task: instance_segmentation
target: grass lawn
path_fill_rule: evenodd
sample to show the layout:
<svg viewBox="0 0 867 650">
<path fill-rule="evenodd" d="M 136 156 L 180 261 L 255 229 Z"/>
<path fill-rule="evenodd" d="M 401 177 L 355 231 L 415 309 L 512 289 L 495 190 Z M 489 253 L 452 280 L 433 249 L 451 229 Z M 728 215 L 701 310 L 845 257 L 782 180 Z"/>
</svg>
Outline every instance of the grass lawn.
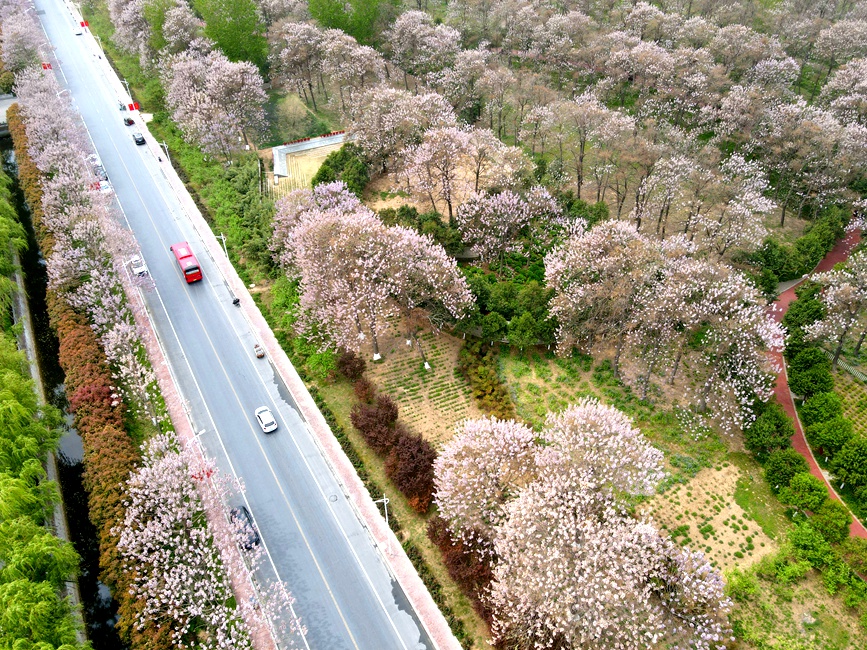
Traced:
<svg viewBox="0 0 867 650">
<path fill-rule="evenodd" d="M 318 136 L 342 128 L 338 115 L 334 112 L 321 109 L 315 112 L 302 101 L 296 93 L 289 93 L 271 90 L 269 94 L 265 109 L 269 127 L 261 146 L 266 147 L 276 146 L 286 142 L 302 138 Z"/>
<path fill-rule="evenodd" d="M 734 496 L 736 502 L 760 527 L 767 536 L 775 540 L 779 540 L 781 535 L 791 528 L 791 523 L 786 514 L 786 510 L 772 493 L 769 486 L 764 478 L 761 466 L 747 453 L 735 452 L 728 455 L 729 461 L 740 469 L 741 473 Z"/>
<path fill-rule="evenodd" d="M 735 601 L 731 619 L 741 648 L 792 650 L 853 650 L 867 647 L 867 635 L 854 610 L 845 606 L 839 597 L 828 595 L 818 571 L 810 570 L 805 578 L 792 584 L 773 582 L 758 578 L 755 593 L 740 601 Z"/>
</svg>

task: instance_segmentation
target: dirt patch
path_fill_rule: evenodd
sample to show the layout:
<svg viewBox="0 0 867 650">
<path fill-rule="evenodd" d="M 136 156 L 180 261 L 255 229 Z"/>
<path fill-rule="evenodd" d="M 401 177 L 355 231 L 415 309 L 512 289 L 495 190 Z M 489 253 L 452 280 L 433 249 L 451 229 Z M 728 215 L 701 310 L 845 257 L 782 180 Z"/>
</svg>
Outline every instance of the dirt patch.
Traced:
<svg viewBox="0 0 867 650">
<path fill-rule="evenodd" d="M 663 532 L 667 532 L 675 541 L 694 550 L 702 550 L 715 567 L 723 570 L 736 566 L 746 567 L 765 555 L 777 550 L 777 545 L 735 501 L 735 496 L 740 470 L 733 465 L 721 466 L 700 471 L 694 478 L 685 484 L 678 485 L 655 497 L 641 507 L 638 511 L 653 521 Z"/>
<path fill-rule="evenodd" d="M 396 209 L 404 205 L 415 207 L 420 213 L 430 212 L 432 208 L 430 201 L 423 201 L 404 194 L 395 194 L 402 190 L 397 179 L 393 175 L 384 174 L 371 180 L 365 190 L 365 204 L 371 209 L 377 212 L 387 208 L 392 208 Z"/>
<path fill-rule="evenodd" d="M 377 363 L 368 363 L 368 376 L 380 390 L 394 398 L 398 403 L 400 420 L 438 447 L 451 438 L 456 424 L 469 417 L 482 417 L 482 413 L 474 405 L 470 391 L 465 381 L 454 373 L 462 341 L 444 333 L 438 335 L 428 332 L 418 336 L 431 369 L 427 370 L 416 346 L 407 346 L 405 337 L 399 329 L 399 320 L 391 321 L 388 331 L 378 339 L 383 360 Z"/>
</svg>

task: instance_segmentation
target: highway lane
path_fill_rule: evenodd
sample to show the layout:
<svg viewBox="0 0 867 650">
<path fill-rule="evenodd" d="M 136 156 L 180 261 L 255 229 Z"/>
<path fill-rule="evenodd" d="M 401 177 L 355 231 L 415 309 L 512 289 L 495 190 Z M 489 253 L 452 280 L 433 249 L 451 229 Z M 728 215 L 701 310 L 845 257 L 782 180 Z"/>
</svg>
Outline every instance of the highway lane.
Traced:
<svg viewBox="0 0 867 650">
<path fill-rule="evenodd" d="M 57 0 L 37 0 L 40 17 L 53 45 L 68 87 L 92 137 L 125 214 L 135 234 L 155 285 L 145 296 L 157 330 L 204 447 L 222 469 L 240 476 L 246 487 L 246 500 L 255 518 L 271 560 L 262 568 L 262 580 L 275 571 L 297 599 L 295 609 L 309 633 L 296 643 L 310 648 L 409 649 L 433 647 L 340 487 L 270 364 L 252 356 L 253 337 L 240 311 L 232 306 L 230 295 L 176 198 L 172 195 L 149 148 L 134 146 L 131 135 L 138 127 L 123 127 L 117 101 L 122 92 L 107 78 L 90 35 L 75 36 L 69 9 Z M 169 249 L 171 244 L 187 239 L 198 254 L 206 280 L 186 286 Z M 281 425 L 277 432 L 265 436 L 254 421 L 253 410 L 263 404 L 271 407 Z"/>
</svg>

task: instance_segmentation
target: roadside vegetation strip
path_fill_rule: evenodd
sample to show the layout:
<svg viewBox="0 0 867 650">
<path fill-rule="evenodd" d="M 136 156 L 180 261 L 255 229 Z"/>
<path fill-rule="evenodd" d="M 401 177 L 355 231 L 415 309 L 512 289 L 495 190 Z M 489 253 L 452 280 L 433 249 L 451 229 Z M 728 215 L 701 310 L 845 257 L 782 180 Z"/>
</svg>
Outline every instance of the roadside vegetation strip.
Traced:
<svg viewBox="0 0 867 650">
<path fill-rule="evenodd" d="M 102 574 L 121 603 L 118 630 L 135 648 L 157 642 L 201 640 L 203 631 L 210 630 L 208 643 L 217 643 L 217 631 L 231 627 L 234 647 L 249 646 L 250 638 L 238 614 L 253 612 L 253 598 L 239 601 L 232 596 L 228 609 L 202 599 L 193 583 L 185 583 L 191 591 L 172 589 L 173 602 L 139 587 L 134 566 L 145 567 L 152 558 L 132 557 L 128 546 L 119 547 L 128 522 L 127 480 L 139 462 L 138 444 L 159 430 L 149 425 L 152 416 L 167 430 L 168 426 L 143 347 L 132 324 L 133 318 L 114 269 L 123 267 L 124 237 L 97 195 L 87 193 L 87 182 L 82 171 L 83 159 L 71 158 L 62 187 L 51 180 L 56 161 L 45 146 L 46 137 L 68 143 L 80 136 L 70 124 L 69 108 L 59 98 L 50 76 L 35 78 L 23 72 L 18 87 L 22 109 L 8 111 L 26 195 L 37 200 L 33 213 L 40 242 L 54 274 L 48 297 L 50 319 L 60 341 L 60 363 L 65 373 L 70 406 L 85 447 L 85 483 L 89 496 L 90 516 L 99 530 Z M 245 576 L 244 563 L 212 552 L 212 572 L 225 582 L 225 570 L 230 567 Z M 58 218 L 64 209 L 79 210 L 79 217 L 92 226 L 71 239 L 68 229 L 83 224 Z M 200 519 L 190 535 L 212 550 L 212 540 L 205 521 Z M 27 118 L 37 111 L 36 98 L 40 108 L 55 101 L 54 123 Z M 74 256 L 77 241 L 78 250 L 85 246 L 84 269 L 60 266 L 60 260 Z M 177 555 L 173 567 L 154 566 L 160 572 L 184 569 L 184 555 Z M 209 553 L 195 553 L 186 557 L 188 570 Z M 122 258 L 113 267 L 108 249 Z M 44 133 L 48 124 L 57 128 L 57 133 Z M 144 404 L 157 404 L 156 410 L 145 411 Z M 144 431 L 133 440 L 127 431 Z M 39 96 L 47 85 L 51 96 Z M 180 522 L 177 529 L 187 531 L 186 522 Z M 113 328 L 120 326 L 125 334 L 118 334 Z M 211 597 L 222 598 L 215 590 Z"/>
<path fill-rule="evenodd" d="M 26 247 L 24 232 L 11 200 L 11 179 L 0 171 L 0 305 L 3 309 L 0 336 L 0 373 L 4 389 L 0 398 L 0 409 L 3 413 L 0 431 L 0 483 L 3 487 L 0 497 L 0 509 L 4 514 L 0 529 L 0 621 L 0 646 L 15 647 L 23 639 L 55 647 L 66 643 L 68 648 L 84 648 L 81 612 L 71 611 L 71 599 L 62 597 L 68 583 L 79 573 L 79 558 L 72 545 L 51 532 L 53 512 L 60 498 L 56 486 L 42 468 L 47 455 L 55 451 L 62 430 L 60 412 L 39 399 L 26 355 L 18 350 L 10 308 L 17 287 L 10 276 L 15 272 L 13 251 Z"/>
<path fill-rule="evenodd" d="M 795 423 L 795 434 L 792 440 L 795 447 L 807 460 L 811 473 L 824 483 L 833 497 L 840 500 L 840 496 L 824 475 L 809 443 L 801 419 L 795 407 L 790 384 L 794 386 L 802 397 L 806 397 L 801 415 L 806 416 L 816 410 L 810 407 L 822 400 L 832 402 L 834 383 L 827 360 L 822 363 L 826 353 L 822 347 L 811 342 L 821 334 L 815 327 L 824 319 L 832 317 L 823 306 L 823 298 L 818 285 L 808 283 L 799 288 L 792 287 L 785 294 L 797 292 L 798 300 L 794 303 L 785 296 L 780 296 L 785 306 L 777 315 L 790 329 L 785 358 L 781 358 L 783 371 L 778 379 L 776 390 L 778 400 Z M 852 438 L 851 423 L 844 438 L 837 436 L 838 442 L 816 428 L 820 425 L 826 429 L 833 426 L 843 434 L 846 428 L 828 421 L 834 417 L 833 411 L 823 407 L 818 416 L 810 415 L 808 433 L 813 430 L 812 439 L 824 448 L 825 454 L 832 458 L 844 448 L 854 451 L 857 440 Z M 839 264 L 845 262 L 860 240 L 860 231 L 853 229 L 836 245 L 816 267 L 820 271 L 834 268 Z M 856 516 L 851 525 L 852 534 L 857 537 L 867 537 L 867 530 Z M 840 473 L 847 473 L 847 466 L 840 459 L 831 461 L 831 468 Z M 840 334 L 840 347 L 849 327 Z M 791 368 L 786 367 L 786 358 Z"/>
</svg>

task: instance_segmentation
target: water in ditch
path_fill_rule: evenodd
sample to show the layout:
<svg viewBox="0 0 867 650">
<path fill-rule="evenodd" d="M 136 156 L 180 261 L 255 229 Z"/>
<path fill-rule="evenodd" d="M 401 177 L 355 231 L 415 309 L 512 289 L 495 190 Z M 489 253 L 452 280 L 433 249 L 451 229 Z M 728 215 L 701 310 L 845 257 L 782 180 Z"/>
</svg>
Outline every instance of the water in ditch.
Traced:
<svg viewBox="0 0 867 650">
<path fill-rule="evenodd" d="M 17 173 L 10 139 L 0 139 L 4 170 L 15 182 L 13 190 L 18 209 L 27 232 L 28 247 L 20 257 L 34 330 L 39 368 L 49 401 L 64 412 L 65 430 L 57 453 L 59 481 L 71 540 L 81 559 L 81 574 L 78 580 L 87 635 L 94 650 L 124 650 L 129 647 L 121 641 L 114 627 L 117 620 L 117 606 L 108 587 L 99 581 L 99 552 L 97 531 L 89 519 L 87 497 L 83 484 L 83 448 L 81 439 L 73 427 L 73 419 L 67 409 L 63 372 L 58 363 L 58 341 L 50 327 L 45 296 L 47 281 L 45 264 L 36 244 L 34 234 L 17 181 Z"/>
</svg>

